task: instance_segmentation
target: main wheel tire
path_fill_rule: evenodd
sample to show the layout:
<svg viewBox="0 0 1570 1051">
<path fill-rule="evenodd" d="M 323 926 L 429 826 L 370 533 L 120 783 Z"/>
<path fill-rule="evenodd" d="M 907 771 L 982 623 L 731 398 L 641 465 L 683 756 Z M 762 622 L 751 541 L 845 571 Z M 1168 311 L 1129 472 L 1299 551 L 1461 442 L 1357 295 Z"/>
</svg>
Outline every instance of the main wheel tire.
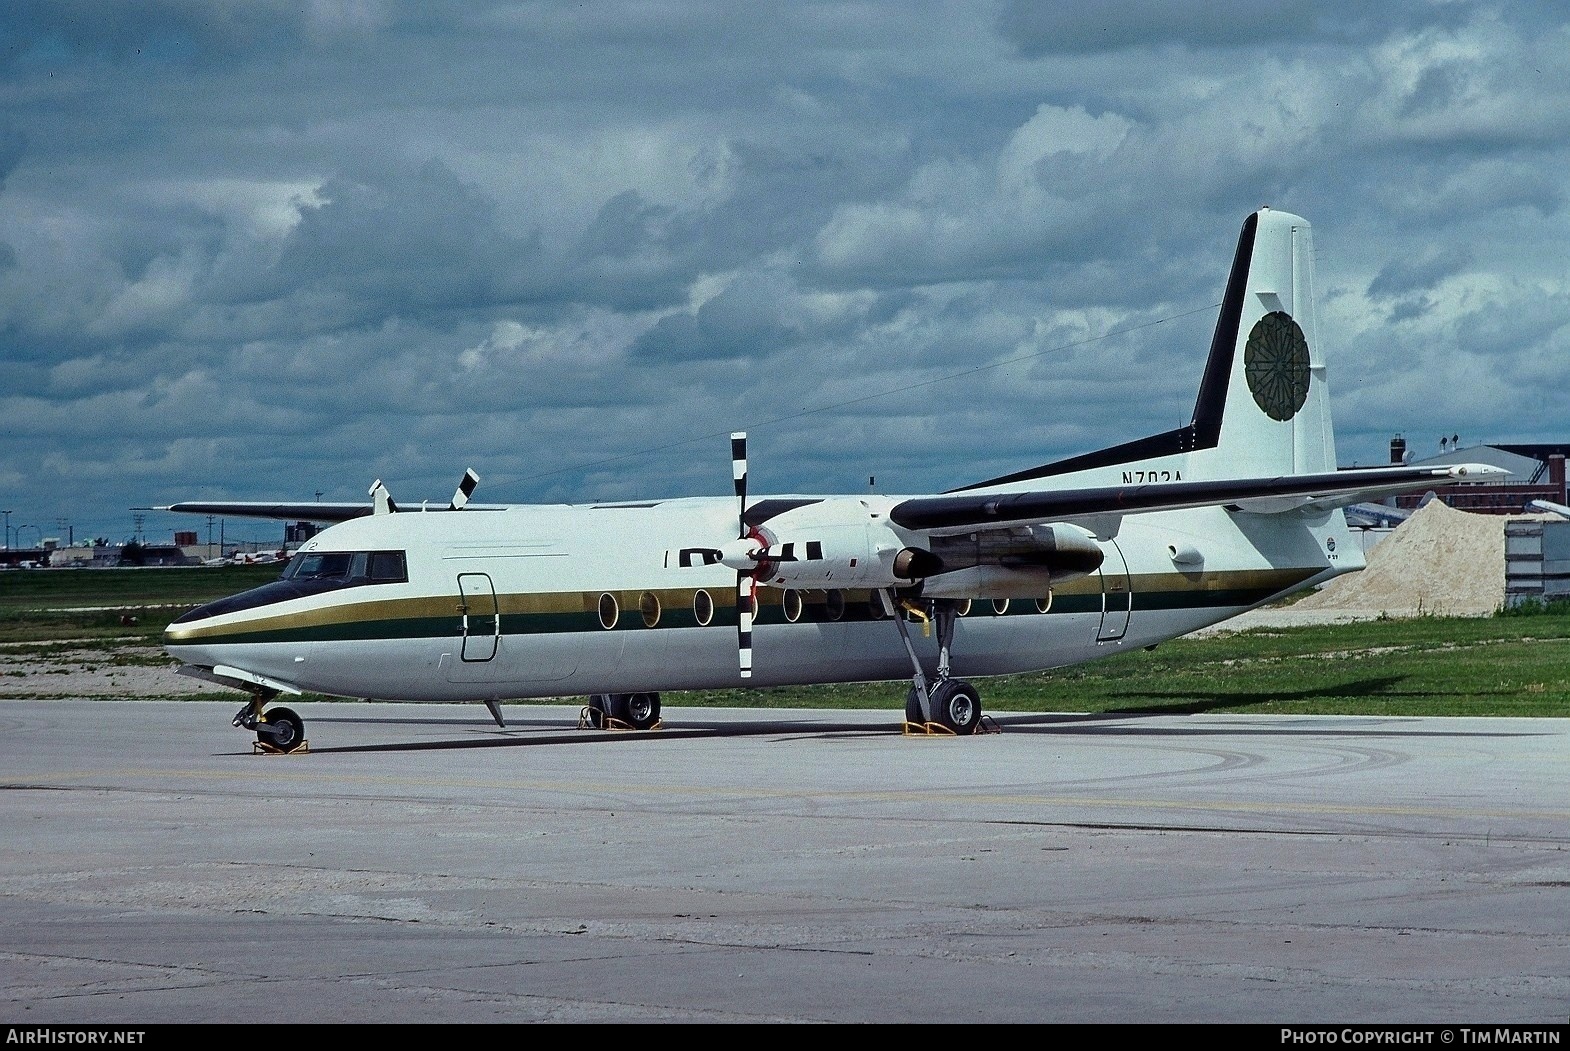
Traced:
<svg viewBox="0 0 1570 1051">
<path fill-rule="evenodd" d="M 913 684 L 908 691 L 905 703 L 905 722 L 923 726 L 926 721 L 921 709 L 920 698 L 916 688 Z"/>
<path fill-rule="evenodd" d="M 305 743 L 303 719 L 291 709 L 286 707 L 276 707 L 264 713 L 260 722 L 271 728 L 271 732 L 258 725 L 257 740 L 264 745 L 285 753 L 292 752 Z"/>
<path fill-rule="evenodd" d="M 588 697 L 588 722 L 593 728 L 602 729 L 606 727 L 609 714 L 609 695 L 595 694 Z"/>
<path fill-rule="evenodd" d="M 982 712 L 978 691 L 969 683 L 961 680 L 945 680 L 934 689 L 931 694 L 934 721 L 960 735 L 974 734 L 980 723 Z"/>
<path fill-rule="evenodd" d="M 660 698 L 658 693 L 639 693 L 625 696 L 625 721 L 636 730 L 649 730 L 660 721 Z"/>
</svg>

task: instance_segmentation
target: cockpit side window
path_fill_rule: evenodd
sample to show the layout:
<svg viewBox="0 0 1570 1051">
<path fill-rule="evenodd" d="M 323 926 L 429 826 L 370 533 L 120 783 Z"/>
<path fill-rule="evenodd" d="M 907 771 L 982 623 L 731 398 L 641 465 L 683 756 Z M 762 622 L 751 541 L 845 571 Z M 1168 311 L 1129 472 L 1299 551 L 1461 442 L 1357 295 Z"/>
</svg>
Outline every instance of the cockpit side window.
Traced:
<svg viewBox="0 0 1570 1051">
<path fill-rule="evenodd" d="M 407 581 L 407 573 L 405 553 L 401 551 L 381 551 L 369 553 L 369 564 L 368 577 L 372 583 L 395 582 Z"/>
<path fill-rule="evenodd" d="M 312 552 L 296 554 L 281 575 L 282 580 L 317 580 L 340 581 L 353 584 L 402 582 L 407 580 L 405 552 L 400 551 L 380 551 L 376 552 Z"/>
</svg>

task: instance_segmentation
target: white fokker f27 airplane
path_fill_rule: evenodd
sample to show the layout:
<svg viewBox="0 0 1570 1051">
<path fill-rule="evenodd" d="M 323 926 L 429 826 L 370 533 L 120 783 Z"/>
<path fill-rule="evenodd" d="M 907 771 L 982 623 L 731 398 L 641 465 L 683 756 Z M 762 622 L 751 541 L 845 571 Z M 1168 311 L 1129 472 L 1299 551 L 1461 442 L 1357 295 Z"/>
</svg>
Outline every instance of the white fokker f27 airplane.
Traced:
<svg viewBox="0 0 1570 1051">
<path fill-rule="evenodd" d="M 749 496 L 744 437 L 732 438 L 735 496 L 594 505 L 482 506 L 468 502 L 478 478 L 470 471 L 449 506 L 439 511 L 399 509 L 378 481 L 367 504 L 178 503 L 167 511 L 338 522 L 301 547 L 278 581 L 192 610 L 168 626 L 164 642 L 183 672 L 251 693 L 234 724 L 256 732 L 260 746 L 290 752 L 305 740 L 302 719 L 274 698 L 303 692 L 407 701 L 481 701 L 501 725 L 501 700 L 586 695 L 592 724 L 645 730 L 660 724 L 660 691 L 909 679 L 905 721 L 928 732 L 973 734 L 983 723 L 979 692 L 966 678 L 1066 666 L 1177 637 L 1365 565 L 1340 508 L 1400 492 L 1486 479 L 1498 469 L 1480 465 L 1337 470 L 1325 375 L 1314 316 L 1311 227 L 1300 217 L 1263 208 L 1244 222 L 1191 422 L 1185 427 L 934 495 Z"/>
</svg>

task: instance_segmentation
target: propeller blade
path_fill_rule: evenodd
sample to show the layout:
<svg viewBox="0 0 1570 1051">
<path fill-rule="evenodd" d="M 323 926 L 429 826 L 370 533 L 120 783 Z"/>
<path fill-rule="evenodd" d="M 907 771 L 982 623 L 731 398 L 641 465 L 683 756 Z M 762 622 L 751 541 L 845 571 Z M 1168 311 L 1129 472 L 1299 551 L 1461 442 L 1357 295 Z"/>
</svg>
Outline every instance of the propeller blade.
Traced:
<svg viewBox="0 0 1570 1051">
<path fill-rule="evenodd" d="M 756 609 L 756 575 L 760 567 L 757 554 L 767 547 L 767 541 L 760 536 L 751 534 L 745 520 L 747 488 L 746 432 L 732 432 L 731 439 L 734 486 L 738 504 L 738 538 L 727 542 L 720 548 L 682 548 L 677 551 L 678 564 L 684 568 L 700 565 L 724 564 L 736 570 L 737 650 L 740 679 L 747 680 L 752 676 L 752 632 Z"/>
<path fill-rule="evenodd" d="M 376 479 L 369 491 L 374 503 L 373 513 L 378 515 L 392 513 L 398 510 L 396 505 L 392 499 L 390 493 L 381 480 Z"/>
<path fill-rule="evenodd" d="M 744 519 L 746 507 L 747 477 L 746 432 L 732 432 L 731 437 L 733 468 L 733 477 L 738 506 L 739 538 L 745 538 L 747 534 L 747 527 Z"/>
<path fill-rule="evenodd" d="M 752 671 L 752 630 L 755 596 L 755 582 L 745 573 L 737 574 L 738 649 L 740 678 L 750 679 Z"/>
<path fill-rule="evenodd" d="M 450 504 L 449 510 L 460 510 L 465 506 L 478 484 L 480 479 L 473 469 L 467 469 L 463 478 Z"/>
<path fill-rule="evenodd" d="M 754 570 L 737 569 L 738 655 L 740 678 L 750 679 L 752 671 L 752 629 L 755 610 L 756 582 L 753 576 Z M 747 486 L 746 432 L 732 432 L 731 437 L 734 487 L 738 502 L 738 540 L 746 541 L 749 533 L 745 518 Z"/>
</svg>

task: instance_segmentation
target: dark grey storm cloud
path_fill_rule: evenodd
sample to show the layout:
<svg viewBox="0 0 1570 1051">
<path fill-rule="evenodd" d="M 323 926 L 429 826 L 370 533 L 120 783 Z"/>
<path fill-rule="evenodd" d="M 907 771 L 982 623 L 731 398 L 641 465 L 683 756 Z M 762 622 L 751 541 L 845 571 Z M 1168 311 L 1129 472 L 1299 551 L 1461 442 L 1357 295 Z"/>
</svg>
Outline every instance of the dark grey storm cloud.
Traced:
<svg viewBox="0 0 1570 1051">
<path fill-rule="evenodd" d="M 377 477 L 403 500 L 447 497 L 465 466 L 483 475 L 480 498 L 573 500 L 727 491 L 729 431 L 749 429 L 759 490 L 940 489 L 1176 425 L 1186 420 L 1240 223 L 1260 204 L 1297 212 L 1314 223 L 1325 342 L 1343 462 L 1377 462 L 1391 433 L 1431 426 L 1478 441 L 1564 440 L 1552 396 L 1570 381 L 1566 190 L 1570 129 L 1570 16 L 1551 3 L 1409 0 L 1386 4 L 1163 3 L 849 2 L 759 8 L 715 2 L 569 4 L 493 0 L 284 2 L 17 0 L 0 24 L 0 494 L 18 522 L 122 539 L 133 526 L 128 507 L 192 498 L 360 497 Z"/>
<path fill-rule="evenodd" d="M 1452 29 L 1464 23 L 1475 7 L 1428 0 L 1389 0 L 1375 5 L 1348 1 L 1271 3 L 1258 0 L 1215 0 L 1202 4 L 1171 3 L 1166 0 L 1106 0 L 1091 11 L 1068 0 L 1010 0 L 1002 5 L 997 22 L 1002 36 L 1026 56 L 1091 54 L 1122 50 L 1173 46 L 1196 50 L 1243 48 L 1249 51 L 1273 45 L 1287 47 L 1316 43 L 1359 47 L 1383 34 L 1434 28 Z"/>
</svg>

